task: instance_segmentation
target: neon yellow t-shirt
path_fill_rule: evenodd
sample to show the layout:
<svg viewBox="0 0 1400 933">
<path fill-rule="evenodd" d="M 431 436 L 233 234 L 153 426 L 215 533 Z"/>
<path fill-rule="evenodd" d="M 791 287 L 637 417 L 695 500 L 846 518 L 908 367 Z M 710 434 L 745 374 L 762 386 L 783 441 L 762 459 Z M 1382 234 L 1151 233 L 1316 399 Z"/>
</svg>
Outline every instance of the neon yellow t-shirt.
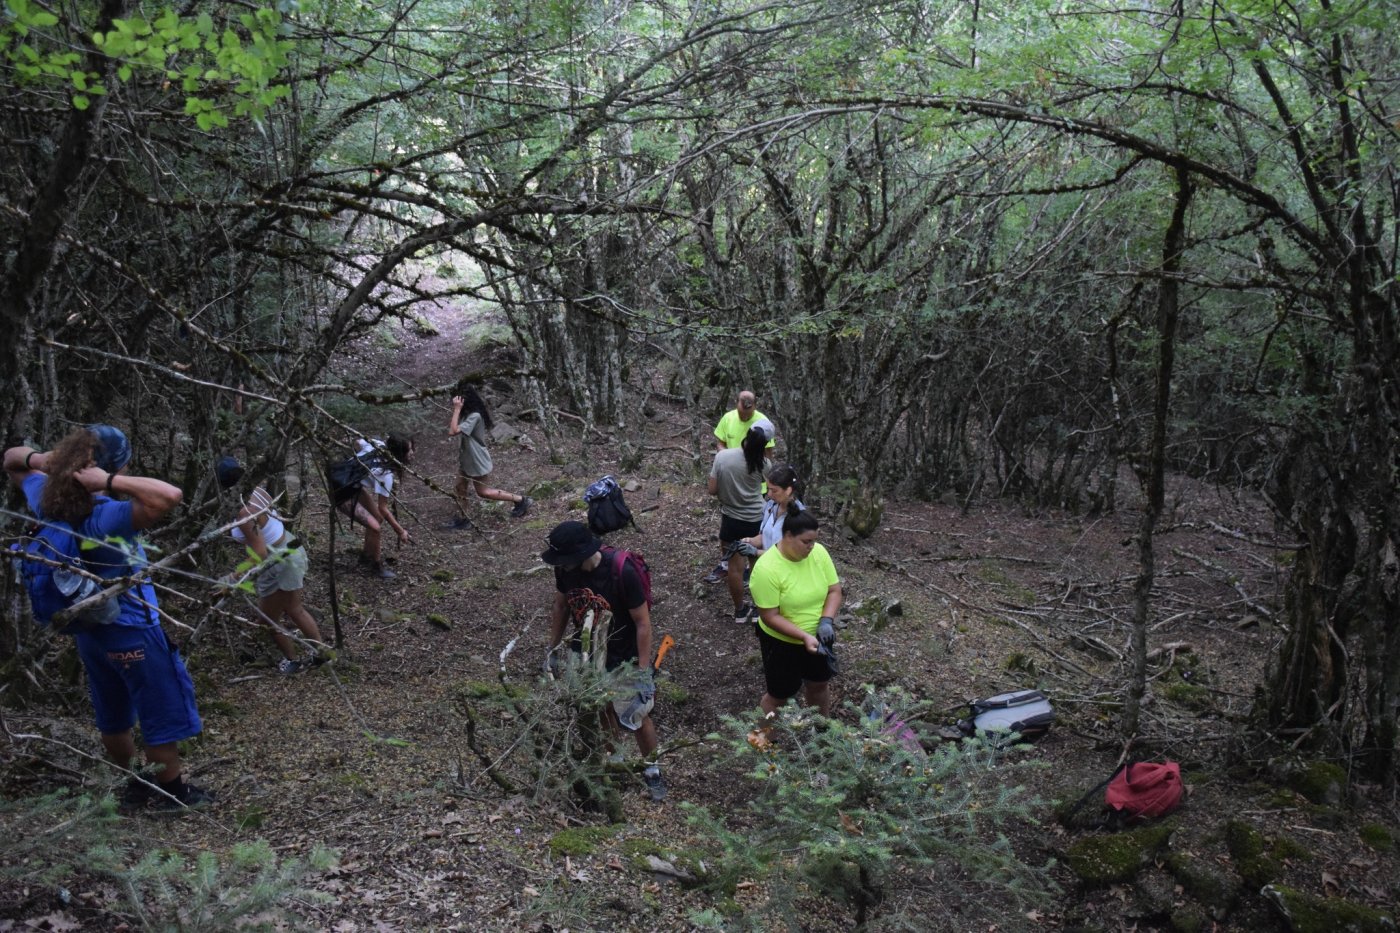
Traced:
<svg viewBox="0 0 1400 933">
<path fill-rule="evenodd" d="M 739 448 L 744 437 L 758 420 L 766 418 L 764 414 L 756 410 L 747 422 L 740 420 L 736 409 L 730 409 L 722 417 L 714 429 L 714 436 L 729 448 Z M 765 448 L 774 448 L 775 440 L 771 438 Z"/>
<path fill-rule="evenodd" d="M 750 592 L 755 606 L 761 609 L 776 607 L 780 614 L 808 634 L 815 634 L 830 586 L 839 582 L 833 562 L 824 546 L 817 542 L 807 557 L 800 561 L 792 561 L 782 555 L 778 547 L 769 548 L 760 556 L 751 573 Z M 766 626 L 760 619 L 760 628 L 773 637 L 791 643 L 801 642 Z"/>
</svg>

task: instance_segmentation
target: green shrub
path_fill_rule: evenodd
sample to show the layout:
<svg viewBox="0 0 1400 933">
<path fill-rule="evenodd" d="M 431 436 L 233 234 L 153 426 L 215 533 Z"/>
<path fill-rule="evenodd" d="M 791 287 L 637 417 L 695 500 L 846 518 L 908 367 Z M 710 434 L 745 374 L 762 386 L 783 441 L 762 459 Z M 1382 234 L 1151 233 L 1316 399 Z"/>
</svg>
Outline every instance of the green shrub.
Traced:
<svg viewBox="0 0 1400 933">
<path fill-rule="evenodd" d="M 29 884 L 60 885 L 79 872 L 111 878 L 125 899 L 122 912 L 138 917 L 140 928 L 161 931 L 278 930 L 308 928 L 288 907 L 294 899 L 327 900 L 326 896 L 300 887 L 310 871 L 333 867 L 334 853 L 318 847 L 306 861 L 279 858 L 264 840 L 235 844 L 225 852 L 202 851 L 192 859 L 174 850 L 148 848 L 142 839 L 121 827 L 112 798 L 73 797 L 61 792 L 42 797 L 0 802 L 0 876 Z"/>
<path fill-rule="evenodd" d="M 1007 823 L 1033 821 L 1032 810 L 1042 804 L 1013 782 L 1028 762 L 1017 762 L 983 742 L 944 743 L 931 752 L 908 747 L 884 731 L 885 713 L 892 703 L 906 721 L 913 713 L 893 690 L 888 698 L 870 691 L 854 726 L 804 710 L 785 710 L 772 721 L 771 746 L 760 751 L 747 742 L 748 724 L 729 717 L 721 740 L 746 771 L 757 792 L 744 814 L 718 814 L 687 804 L 689 823 L 709 842 L 707 886 L 730 894 L 739 880 L 758 881 L 769 898 L 756 912 L 786 914 L 800 897 L 825 897 L 854 909 L 856 923 L 864 924 L 880 904 L 891 879 L 898 877 L 902 885 L 934 882 L 941 867 L 954 865 L 980 883 L 1004 887 L 1017 902 L 1037 902 L 1052 885 L 1045 870 L 1022 863 L 1001 831 Z M 732 817 L 744 822 L 743 829 L 729 827 Z"/>
</svg>

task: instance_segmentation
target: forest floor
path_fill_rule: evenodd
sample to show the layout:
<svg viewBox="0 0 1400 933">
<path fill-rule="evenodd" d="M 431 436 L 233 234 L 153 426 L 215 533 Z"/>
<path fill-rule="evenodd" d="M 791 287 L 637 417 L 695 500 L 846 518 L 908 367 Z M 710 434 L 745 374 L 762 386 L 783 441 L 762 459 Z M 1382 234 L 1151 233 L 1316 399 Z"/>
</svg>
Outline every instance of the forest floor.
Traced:
<svg viewBox="0 0 1400 933">
<path fill-rule="evenodd" d="M 523 520 L 496 503 L 475 506 L 476 530 L 448 530 L 452 501 L 409 477 L 399 511 L 415 540 L 401 549 L 385 544 L 398 578 L 374 580 L 357 571 L 358 532 L 339 531 L 335 558 L 346 647 L 335 663 L 293 678 L 278 677 L 269 641 L 229 622 L 215 622 L 187 651 L 207 728 L 187 754 L 194 779 L 219 794 L 217 806 L 180 819 L 128 818 L 130 834 L 189 855 L 265 838 L 282 857 L 303 857 L 317 844 L 337 850 L 340 864 L 305 883 L 329 898 L 298 900 L 293 909 L 314 928 L 339 931 L 412 929 L 681 930 L 716 899 L 639 868 L 626 855 L 646 846 L 679 857 L 696 834 L 683 801 L 737 814 L 752 792 L 742 775 L 725 767 L 706 738 L 726 715 L 750 716 L 762 687 L 753 629 L 733 624 L 725 589 L 699 580 L 715 562 L 717 514 L 702 481 L 710 454 L 689 449 L 719 413 L 665 409 L 636 421 L 647 454 L 638 470 L 622 471 L 616 442 L 556 437 L 554 454 L 508 383 L 490 382 L 486 393 L 512 440 L 496 442 L 494 484 L 514 492 L 551 486 Z M 1244 878 L 1260 876 L 1232 857 L 1223 824 L 1232 817 L 1259 830 L 1279 884 L 1393 910 L 1400 887 L 1397 806 L 1377 788 L 1353 785 L 1344 805 L 1294 777 L 1279 746 L 1249 740 L 1243 726 L 1278 630 L 1270 624 L 1284 567 L 1266 512 L 1259 504 L 1178 477 L 1161 536 L 1150 648 L 1163 648 L 1144 715 L 1145 754 L 1181 761 L 1189 791 L 1168 850 L 1148 854 L 1135 882 L 1085 886 L 1064 865 L 1067 848 L 1093 833 L 1063 830 L 1048 805 L 1013 837 L 1027 861 L 1060 860 L 1051 873 L 1060 889 L 1036 905 L 1002 905 L 984 888 L 892 872 L 885 917 L 916 930 L 1287 928 Z M 852 618 L 840 637 L 845 668 L 837 683 L 838 702 L 860 702 L 863 684 L 899 688 L 947 714 L 919 724 L 950 722 L 967 699 L 1035 686 L 1052 697 L 1060 722 L 1028 755 L 1049 766 L 1023 775 L 1043 799 L 1072 801 L 1113 772 L 1122 748 L 1112 728 L 1122 686 L 1136 556 L 1133 485 L 1125 479 L 1120 512 L 1098 518 L 1023 509 L 1007 502 L 943 503 L 887 499 L 880 528 L 864 541 L 826 521 L 822 531 L 852 603 L 899 602 L 898 615 Z M 519 637 L 504 665 L 506 682 L 530 689 L 543 653 L 552 580 L 537 558 L 554 523 L 583 516 L 576 503 L 586 483 L 609 471 L 638 486 L 627 495 L 642 530 L 618 533 L 616 543 L 643 550 L 654 574 L 656 631 L 677 641 L 656 713 L 669 797 L 656 805 L 634 784 L 625 791 L 625 824 L 588 851 L 550 850 L 561 829 L 598 818 L 507 796 L 489 781 L 466 744 L 461 697 L 498 681 L 502 650 Z M 447 308 L 431 316 L 436 336 L 386 330 L 342 363 L 347 377 L 376 388 L 451 384 L 461 372 L 500 363 L 507 352 L 479 342 L 490 315 Z M 113 929 L 124 917 L 118 891 L 96 878 L 66 904 L 45 884 L 0 882 L 0 929 Z M 415 471 L 450 489 L 457 443 L 446 435 L 448 407 L 438 399 L 390 412 L 365 410 L 364 430 L 410 429 L 418 437 Z M 33 746 L 3 752 L 6 796 L 51 790 L 55 772 L 35 763 L 58 760 L 60 779 L 95 788 L 117 782 L 90 761 Z M 96 749 L 81 693 L 66 710 L 6 709 L 10 728 Z M 330 638 L 326 509 L 313 498 L 300 524 L 313 556 L 306 597 Z M 802 929 L 847 929 L 853 919 L 838 906 L 811 907 Z M 503 749 L 517 724 L 495 713 L 481 734 L 488 747 Z M 763 891 L 742 884 L 735 898 L 741 907 Z"/>
</svg>

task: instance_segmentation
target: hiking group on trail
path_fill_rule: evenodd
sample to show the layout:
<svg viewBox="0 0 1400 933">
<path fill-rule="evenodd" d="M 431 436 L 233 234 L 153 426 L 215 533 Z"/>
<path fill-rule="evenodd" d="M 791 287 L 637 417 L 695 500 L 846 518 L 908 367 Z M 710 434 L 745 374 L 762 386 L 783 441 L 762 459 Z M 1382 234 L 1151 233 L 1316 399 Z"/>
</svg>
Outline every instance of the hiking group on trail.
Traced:
<svg viewBox="0 0 1400 933">
<path fill-rule="evenodd" d="M 21 559 L 36 622 L 68 621 L 87 674 L 98 729 L 110 760 L 126 772 L 136 755 L 133 727 L 139 722 L 152 772 L 132 777 L 122 798 L 127 807 L 179 808 L 209 803 L 213 795 L 185 780 L 177 743 L 202 731 L 192 683 L 178 650 L 167 641 L 159 622 L 159 606 L 140 536 L 182 502 L 182 490 L 162 481 L 125 474 L 132 450 L 119 428 L 93 424 L 72 433 L 48 454 L 20 445 L 4 452 L 5 469 L 24 495 L 34 521 Z M 829 681 L 836 672 L 833 619 L 841 604 L 841 588 L 833 562 L 818 540 L 819 523 L 800 503 L 798 474 L 790 464 L 772 465 L 776 429 L 747 390 L 715 428 L 717 446 L 706 489 L 719 503 L 718 539 L 724 561 L 708 579 L 725 579 L 736 623 L 752 622 L 762 658 L 764 686 L 759 708 L 769 716 L 797 694 L 825 715 L 832 709 Z M 573 654 L 590 650 L 579 622 L 595 623 L 597 661 L 606 672 L 636 665 L 600 713 L 614 758 L 623 753 L 611 743 L 630 732 L 643 760 L 642 781 L 654 802 L 667 796 L 657 757 L 655 699 L 654 638 L 650 571 L 641 553 L 608 545 L 599 536 L 635 523 L 614 477 L 608 476 L 588 488 L 589 522 L 563 521 L 551 529 L 539 559 L 555 572 L 543 673 L 552 677 Z M 282 656 L 276 670 L 295 675 L 334 657 L 303 600 L 308 550 L 264 486 L 239 492 L 236 517 L 223 528 L 247 553 L 237 570 L 221 579 L 225 594 L 252 586 L 258 618 Z M 333 515 L 340 511 L 365 529 L 359 562 L 375 578 L 394 579 L 382 551 L 382 527 L 392 528 L 402 546 L 414 540 L 394 513 L 393 497 L 416 453 L 413 438 L 392 432 L 384 439 L 359 437 L 353 456 L 326 466 Z M 454 389 L 448 435 L 460 438 L 452 528 L 473 527 L 467 513 L 469 495 L 513 504 L 511 516 L 523 517 L 533 504 L 530 497 L 486 485 L 494 465 L 486 443 L 494 421 L 476 389 L 461 382 Z M 218 489 L 238 492 L 246 474 L 236 458 L 224 455 L 213 466 Z M 767 742 L 761 725 L 749 741 Z"/>
</svg>

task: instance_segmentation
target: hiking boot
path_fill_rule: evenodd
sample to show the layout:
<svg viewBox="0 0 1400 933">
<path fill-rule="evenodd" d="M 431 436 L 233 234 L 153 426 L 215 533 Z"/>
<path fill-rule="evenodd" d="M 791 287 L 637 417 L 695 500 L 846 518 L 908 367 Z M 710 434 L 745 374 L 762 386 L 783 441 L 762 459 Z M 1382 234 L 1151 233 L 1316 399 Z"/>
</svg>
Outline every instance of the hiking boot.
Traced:
<svg viewBox="0 0 1400 933">
<path fill-rule="evenodd" d="M 382 562 L 370 562 L 367 566 L 366 571 L 369 575 L 387 580 L 396 578 L 397 574 L 391 570 Z"/>
<path fill-rule="evenodd" d="M 511 516 L 517 518 L 524 517 L 527 513 L 532 503 L 532 499 L 528 496 L 523 496 L 519 502 L 517 502 L 511 512 Z"/>
<path fill-rule="evenodd" d="M 215 802 L 215 797 L 212 792 L 183 780 L 178 790 L 172 791 L 170 797 L 163 793 L 154 794 L 150 807 L 153 811 L 163 813 L 178 813 L 188 809 L 198 809 L 206 807 Z"/>
<path fill-rule="evenodd" d="M 468 518 L 464 516 L 453 519 L 446 524 L 445 528 L 452 530 L 461 530 L 473 528 L 473 522 Z"/>
<path fill-rule="evenodd" d="M 297 659 L 290 659 L 284 658 L 278 664 L 277 669 L 279 673 L 285 676 L 292 676 L 303 672 L 313 666 L 313 660 L 311 656 Z"/>
<path fill-rule="evenodd" d="M 719 583 L 727 577 L 728 569 L 728 561 L 721 561 L 703 578 L 703 582 L 711 584 Z"/>
<path fill-rule="evenodd" d="M 746 603 L 735 610 L 734 617 L 734 622 L 741 625 L 749 622 L 753 614 L 754 610 L 753 605 Z"/>
<path fill-rule="evenodd" d="M 137 776 L 131 776 L 123 788 L 118 801 L 118 812 L 125 814 L 135 813 L 147 808 L 158 794 L 153 785 L 155 779 L 149 778 L 145 780 Z"/>
<path fill-rule="evenodd" d="M 658 768 L 654 766 L 646 769 L 642 776 L 651 800 L 656 803 L 664 800 L 667 792 L 665 784 Z"/>
</svg>

